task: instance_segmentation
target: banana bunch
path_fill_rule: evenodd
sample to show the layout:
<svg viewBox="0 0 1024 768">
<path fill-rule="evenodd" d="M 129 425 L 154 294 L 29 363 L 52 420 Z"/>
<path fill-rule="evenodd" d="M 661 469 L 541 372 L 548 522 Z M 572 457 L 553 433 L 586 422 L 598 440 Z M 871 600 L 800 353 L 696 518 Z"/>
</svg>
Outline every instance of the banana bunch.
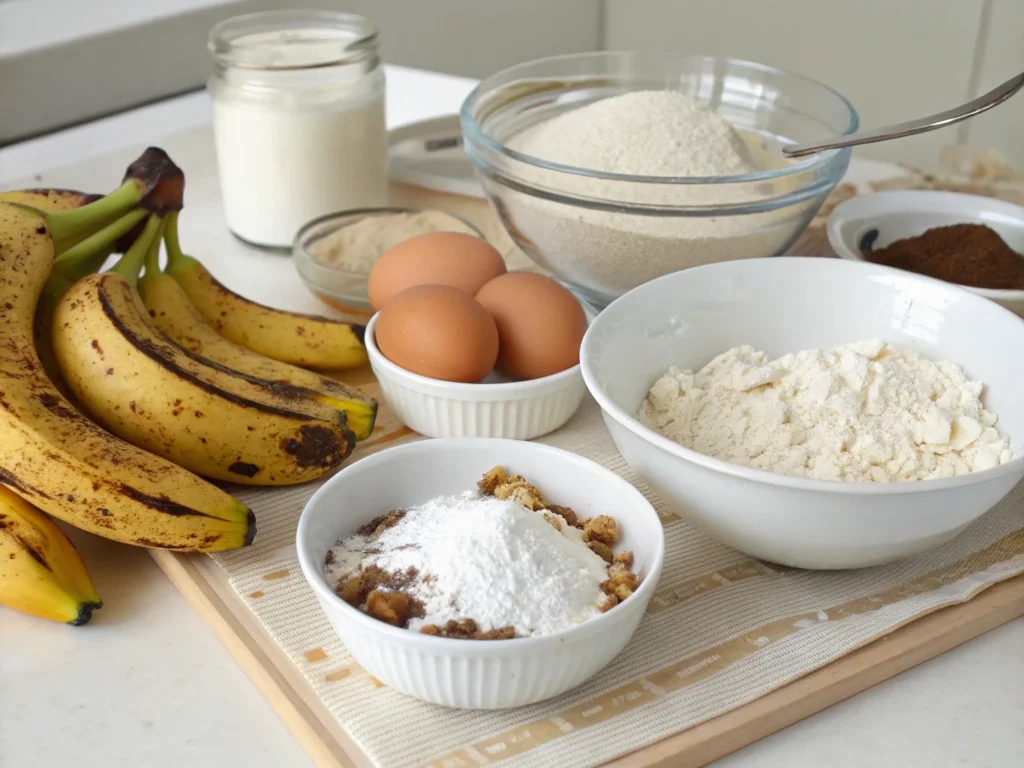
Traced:
<svg viewBox="0 0 1024 768">
<path fill-rule="evenodd" d="M 225 312 L 227 317 L 233 314 L 208 303 L 205 316 L 192 301 L 182 284 L 168 273 L 162 272 L 156 260 L 152 258 L 138 284 L 138 291 L 155 327 L 188 352 L 206 362 L 225 367 L 246 378 L 261 380 L 277 391 L 321 403 L 346 414 L 348 426 L 360 442 L 370 436 L 376 419 L 377 404 L 374 399 L 337 381 L 281 360 L 286 354 L 276 354 L 278 347 L 271 345 L 275 354 L 268 356 L 230 340 L 216 331 L 207 321 L 207 317 Z M 292 329 L 287 345 L 283 340 L 289 333 L 290 324 L 301 322 L 302 316 L 259 306 L 228 292 L 234 298 L 231 302 L 261 313 L 263 326 L 275 328 L 283 349 L 295 347 L 295 339 L 304 339 Z M 181 253 L 177 236 L 177 212 L 168 215 L 165 239 L 171 264 L 191 263 L 199 275 L 210 275 L 200 264 Z M 365 348 L 348 345 L 333 361 L 336 368 L 342 359 L 351 366 L 365 361 Z M 331 327 L 344 326 L 339 332 L 346 338 L 350 332 L 345 324 L 326 321 Z"/>
<path fill-rule="evenodd" d="M 167 232 L 168 274 L 176 280 L 194 305 L 217 333 L 236 344 L 270 358 L 296 366 L 318 370 L 347 369 L 364 365 L 368 360 L 363 342 L 365 326 L 316 316 L 291 313 L 260 305 L 233 292 L 213 277 L 199 261 L 183 253 L 178 242 L 176 216 L 172 214 Z"/>
<path fill-rule="evenodd" d="M 78 626 L 88 622 L 94 610 L 101 607 L 102 603 L 74 546 L 61 530 L 43 513 L 5 487 L 0 486 L 0 604 L 35 616 Z"/>
<path fill-rule="evenodd" d="M 148 151 L 129 170 L 125 183 L 110 195 L 72 210 L 38 211 L 36 200 L 0 202 L 0 302 L 4 316 L 0 335 L 0 483 L 40 509 L 75 526 L 112 539 L 136 545 L 212 552 L 250 544 L 255 533 L 254 513 L 225 492 L 175 464 L 117 438 L 77 411 L 52 383 L 43 368 L 34 343 L 35 314 L 41 295 L 55 284 L 51 274 L 66 282 L 85 261 L 92 265 L 146 216 L 146 210 L 166 211 L 181 191 L 180 173 L 168 168 L 161 153 Z"/>
<path fill-rule="evenodd" d="M 145 258 L 154 263 L 164 222 L 159 216 L 151 216 L 142 234 L 112 271 L 80 279 L 61 299 L 54 315 L 53 347 L 65 381 L 94 418 L 116 435 L 206 477 L 258 485 L 280 485 L 307 482 L 338 466 L 352 451 L 356 438 L 347 426 L 347 414 L 311 398 L 296 387 L 280 386 L 209 363 L 171 341 L 155 327 L 134 286 Z"/>
</svg>

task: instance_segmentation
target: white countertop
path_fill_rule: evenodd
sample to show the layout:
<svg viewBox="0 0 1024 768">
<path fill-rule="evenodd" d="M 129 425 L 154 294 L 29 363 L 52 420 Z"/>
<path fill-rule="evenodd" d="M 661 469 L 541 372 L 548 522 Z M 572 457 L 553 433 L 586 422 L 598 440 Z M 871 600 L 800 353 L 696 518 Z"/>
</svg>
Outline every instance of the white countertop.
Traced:
<svg viewBox="0 0 1024 768">
<path fill-rule="evenodd" d="M 0 608 L 0 767 L 134 765 L 149 768 L 219 765 L 253 768 L 304 768 L 313 764 L 215 637 L 161 573 L 146 552 L 75 532 L 74 536 L 106 604 L 88 627 L 57 626 Z M 717 762 L 729 768 L 896 766 L 1016 766 L 1024 763 L 1024 620 L 1015 621 Z M 0 188 L 37 173 L 46 183 L 48 170 L 125 147 L 140 147 L 210 120 L 209 98 L 200 92 L 0 150 Z M 455 111 L 473 83 L 464 79 L 391 67 L 388 72 L 388 121 L 391 126 Z M 266 273 L 253 269 L 253 279 L 265 281 L 249 295 L 298 309 L 315 309 L 288 270 L 289 284 L 268 291 Z M 89 189 L 111 187 L 124 168 L 113 167 Z M 221 258 L 228 266 L 243 246 L 235 244 Z M 279 258 L 275 271 L 287 270 Z"/>
</svg>

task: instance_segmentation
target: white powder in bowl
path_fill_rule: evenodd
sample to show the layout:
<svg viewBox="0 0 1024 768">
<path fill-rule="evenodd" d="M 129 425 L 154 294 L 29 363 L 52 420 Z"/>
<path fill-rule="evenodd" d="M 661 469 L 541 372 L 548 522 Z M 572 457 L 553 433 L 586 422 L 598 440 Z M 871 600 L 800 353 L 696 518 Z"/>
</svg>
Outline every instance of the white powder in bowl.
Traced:
<svg viewBox="0 0 1024 768">
<path fill-rule="evenodd" d="M 719 261 L 772 255 L 783 248 L 809 216 L 815 200 L 771 212 L 723 216 L 651 216 L 598 210 L 541 199 L 506 189 L 499 203 L 517 231 L 530 242 L 545 267 L 576 284 L 600 294 L 614 296 L 657 277 L 692 266 Z M 784 166 L 788 163 L 739 135 L 727 121 L 680 91 L 637 91 L 600 100 L 525 129 L 508 140 L 509 148 L 543 160 L 608 173 L 670 177 L 720 177 Z M 771 181 L 723 184 L 635 184 L 553 172 L 538 167 L 521 171 L 529 183 L 572 196 L 665 206 L 699 206 L 753 202 L 777 196 L 810 182 L 808 173 Z"/>
<path fill-rule="evenodd" d="M 605 598 L 600 584 L 608 578 L 608 565 L 583 542 L 583 531 L 565 524 L 556 529 L 542 514 L 529 510 L 515 500 L 481 496 L 474 491 L 458 496 L 439 497 L 407 510 L 401 520 L 371 541 L 361 536 L 352 536 L 331 549 L 325 574 L 332 586 L 359 566 L 376 566 L 390 573 L 414 569 L 421 577 L 405 591 L 424 604 L 425 616 L 409 620 L 408 628 L 415 631 L 427 624 L 444 625 L 451 620 L 473 619 L 483 632 L 513 626 L 519 636 L 545 635 L 568 629 L 598 615 Z"/>
<path fill-rule="evenodd" d="M 750 173 L 757 169 L 746 159 L 748 151 L 743 140 L 729 122 L 683 93 L 665 90 L 633 92 L 601 100 L 533 126 L 517 136 L 512 143 L 513 147 L 546 161 L 608 173 L 670 177 L 707 177 Z"/>
<path fill-rule="evenodd" d="M 878 340 L 851 344 L 833 349 L 802 351 L 773 360 L 749 346 L 734 348 L 718 356 L 697 373 L 673 368 L 655 382 L 639 411 L 639 421 L 686 447 L 726 461 L 781 474 L 819 479 L 870 482 L 902 481 L 954 476 L 991 468 L 1011 459 L 1009 440 L 996 429 L 997 417 L 981 405 L 982 383 L 969 380 L 957 363 L 935 362 L 913 352 L 897 350 Z"/>
<path fill-rule="evenodd" d="M 325 265 L 353 272 L 368 273 L 383 253 L 398 243 L 417 235 L 433 232 L 457 232 L 474 235 L 478 234 L 472 228 L 456 217 L 440 211 L 425 210 L 421 211 L 370 215 L 344 226 L 309 245 L 307 249 L 314 260 Z"/>
</svg>

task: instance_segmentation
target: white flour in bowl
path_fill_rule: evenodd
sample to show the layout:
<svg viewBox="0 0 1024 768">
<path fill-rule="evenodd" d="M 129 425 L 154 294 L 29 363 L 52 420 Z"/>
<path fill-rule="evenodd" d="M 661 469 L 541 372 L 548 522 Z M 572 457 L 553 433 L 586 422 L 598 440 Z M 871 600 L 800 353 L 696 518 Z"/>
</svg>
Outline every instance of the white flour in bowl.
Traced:
<svg viewBox="0 0 1024 768">
<path fill-rule="evenodd" d="M 984 408 L 980 399 L 984 384 L 969 380 L 957 364 L 947 361 L 935 362 L 913 352 L 895 350 L 882 341 L 867 341 L 826 350 L 802 351 L 769 361 L 765 353 L 746 346 L 732 349 L 715 358 L 697 373 L 672 368 L 654 383 L 637 416 L 641 422 L 672 440 L 701 453 L 730 462 L 777 473 L 816 479 L 870 482 L 904 481 L 961 475 L 990 468 L 1010 460 L 1009 440 L 996 429 L 997 416 Z"/>
<path fill-rule="evenodd" d="M 417 631 L 425 625 L 440 625 L 469 618 L 484 632 L 512 626 L 520 637 L 544 635 L 566 630 L 598 615 L 605 597 L 600 586 L 609 576 L 607 564 L 584 543 L 584 531 L 566 524 L 555 527 L 544 514 L 529 510 L 515 499 L 499 499 L 468 492 L 462 495 L 439 497 L 406 510 L 400 522 L 382 532 L 376 540 L 354 535 L 331 549 L 325 574 L 332 585 L 360 568 L 374 566 L 390 573 L 415 573 L 402 588 L 423 605 L 423 615 L 409 620 L 407 628 Z"/>
<path fill-rule="evenodd" d="M 616 295 L 659 276 L 692 266 L 726 260 L 772 255 L 783 247 L 808 212 L 811 201 L 778 211 L 717 217 L 650 216 L 595 210 L 532 197 L 510 190 L 500 200 L 516 229 L 533 244 L 548 268 L 572 282 L 599 293 Z M 739 135 L 726 120 L 679 91 L 634 91 L 604 99 L 527 128 L 507 141 L 511 149 L 546 161 L 608 173 L 670 177 L 720 177 L 785 166 L 786 162 Z M 769 182 L 719 185 L 643 184 L 635 185 L 532 168 L 522 172 L 529 182 L 570 195 L 667 206 L 741 203 L 774 197 L 807 183 L 806 174 Z"/>
</svg>

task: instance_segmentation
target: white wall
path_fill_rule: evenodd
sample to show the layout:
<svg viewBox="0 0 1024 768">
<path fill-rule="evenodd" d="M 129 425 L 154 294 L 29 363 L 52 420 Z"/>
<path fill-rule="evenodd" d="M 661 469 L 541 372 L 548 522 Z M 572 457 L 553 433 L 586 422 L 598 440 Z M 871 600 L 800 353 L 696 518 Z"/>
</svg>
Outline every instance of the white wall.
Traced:
<svg viewBox="0 0 1024 768">
<path fill-rule="evenodd" d="M 751 59 L 814 76 L 840 90 L 858 109 L 863 127 L 879 126 L 945 110 L 983 92 L 1024 69 L 1024 0 L 607 0 L 603 40 L 606 48 L 697 52 Z M 859 154 L 934 167 L 941 147 L 963 141 L 998 147 L 1024 168 L 1024 95 L 983 118 L 924 135 L 858 149 Z"/>
</svg>

